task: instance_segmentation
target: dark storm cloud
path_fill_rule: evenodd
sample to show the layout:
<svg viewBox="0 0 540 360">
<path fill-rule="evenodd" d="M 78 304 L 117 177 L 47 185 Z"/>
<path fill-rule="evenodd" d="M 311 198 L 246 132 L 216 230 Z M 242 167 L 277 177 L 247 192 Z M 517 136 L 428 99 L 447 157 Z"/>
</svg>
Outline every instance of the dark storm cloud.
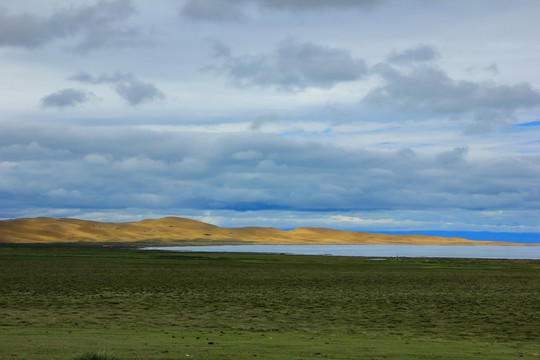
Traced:
<svg viewBox="0 0 540 360">
<path fill-rule="evenodd" d="M 137 29 L 125 26 L 121 24 L 135 13 L 135 9 L 130 0 L 113 0 L 109 1 L 100 1 L 90 6 L 72 6 L 62 9 L 47 17 L 27 13 L 21 14 L 11 14 L 5 9 L 0 9 L 0 45 L 17 46 L 32 48 L 37 47 L 58 39 L 71 38 L 76 38 L 75 49 L 82 51 L 87 51 L 93 48 L 132 45 L 145 43 Z"/>
<path fill-rule="evenodd" d="M 344 50 L 307 42 L 302 43 L 289 39 L 281 42 L 273 52 L 255 55 L 239 56 L 231 55 L 229 49 L 222 44 L 216 50 L 217 58 L 222 61 L 217 70 L 224 72 L 236 86 L 246 86 L 253 85 L 263 87 L 276 87 L 283 90 L 295 91 L 311 87 L 318 88 L 329 88 L 340 82 L 358 80 L 367 73 L 367 67 L 363 59 L 355 58 L 348 52 Z"/>
<path fill-rule="evenodd" d="M 398 151 L 367 151 L 307 141 L 299 141 L 251 132 L 224 135 L 195 133 L 165 132 L 109 127 L 104 132 L 101 128 L 5 125 L 0 135 L 0 169 L 2 176 L 0 183 L 0 207 L 36 207 L 45 206 L 91 208 L 179 208 L 203 210 L 212 209 L 246 210 L 261 209 L 281 209 L 331 211 L 402 209 L 428 210 L 433 209 L 538 209 L 540 188 L 537 180 L 540 175 L 538 156 L 519 156 L 495 158 L 479 161 L 468 159 L 467 148 L 459 148 L 432 155 L 421 154 L 410 150 Z"/>
<path fill-rule="evenodd" d="M 72 107 L 77 105 L 88 101 L 94 95 L 84 90 L 82 90 L 67 88 L 46 96 L 41 99 L 41 105 L 43 108 L 52 107 L 56 107 L 60 108 L 67 107 Z"/>
<path fill-rule="evenodd" d="M 465 80 L 455 80 L 449 77 L 443 70 L 423 65 L 417 66 L 406 72 L 398 70 L 387 64 L 380 64 L 373 67 L 372 72 L 381 76 L 385 83 L 369 92 L 363 99 L 364 103 L 372 106 L 393 108 L 397 110 L 418 111 L 437 115 L 472 116 L 474 121 L 468 129 L 469 132 L 481 132 L 486 131 L 497 125 L 503 124 L 513 117 L 516 110 L 527 108 L 532 108 L 540 105 L 540 92 L 526 82 L 513 85 L 501 85 L 491 82 L 476 82 Z"/>
<path fill-rule="evenodd" d="M 241 0 L 188 0 L 183 5 L 180 11 L 181 15 L 189 19 L 199 21 L 228 22 L 244 22 L 248 17 L 244 10 L 247 5 L 256 5 L 261 10 L 268 9 L 286 11 L 312 11 L 324 9 L 341 8 L 370 8 L 383 2 L 382 0 L 257 0 L 253 1 Z"/>
<path fill-rule="evenodd" d="M 120 96 L 131 105 L 134 106 L 151 101 L 165 99 L 164 95 L 154 84 L 138 80 L 133 74 L 127 73 L 116 72 L 111 75 L 103 74 L 98 77 L 95 77 L 88 73 L 84 72 L 79 72 L 68 79 L 93 85 L 106 84 L 112 85 L 119 96 Z"/>
<path fill-rule="evenodd" d="M 415 63 L 422 62 L 426 62 L 434 60 L 440 56 L 436 49 L 432 46 L 426 45 L 419 46 L 407 49 L 397 52 L 393 52 L 387 57 L 387 61 L 391 63 L 402 64 Z"/>
</svg>

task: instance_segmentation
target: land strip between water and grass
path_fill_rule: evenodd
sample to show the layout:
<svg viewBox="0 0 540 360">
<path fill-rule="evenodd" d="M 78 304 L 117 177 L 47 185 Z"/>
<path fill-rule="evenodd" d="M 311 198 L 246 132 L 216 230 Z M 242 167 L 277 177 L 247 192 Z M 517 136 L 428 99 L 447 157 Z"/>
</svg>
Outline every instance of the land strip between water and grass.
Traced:
<svg viewBox="0 0 540 360">
<path fill-rule="evenodd" d="M 374 261 L 368 258 L 239 254 L 183 253 L 68 245 L 0 244 L 0 359 L 71 360 L 78 354 L 95 351 L 115 354 L 120 360 L 181 359 L 482 359 L 540 359 L 540 260 L 416 259 Z"/>
</svg>

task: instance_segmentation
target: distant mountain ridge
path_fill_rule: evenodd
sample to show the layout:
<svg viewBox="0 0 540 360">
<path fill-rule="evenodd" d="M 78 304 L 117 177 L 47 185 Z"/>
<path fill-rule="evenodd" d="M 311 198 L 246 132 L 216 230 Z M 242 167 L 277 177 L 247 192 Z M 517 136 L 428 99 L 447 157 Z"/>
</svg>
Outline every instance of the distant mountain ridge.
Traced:
<svg viewBox="0 0 540 360">
<path fill-rule="evenodd" d="M 259 227 L 225 228 L 190 219 L 177 217 L 167 217 L 160 219 L 149 219 L 136 222 L 115 223 L 63 218 L 38 217 L 0 220 L 0 243 L 75 243 L 79 242 L 100 243 L 147 243 L 168 245 L 179 244 L 340 244 L 385 244 L 418 245 L 524 245 L 507 242 L 477 241 L 458 238 L 450 238 L 420 235 L 394 235 L 347 231 L 322 228 L 300 228 L 289 230 Z"/>
</svg>

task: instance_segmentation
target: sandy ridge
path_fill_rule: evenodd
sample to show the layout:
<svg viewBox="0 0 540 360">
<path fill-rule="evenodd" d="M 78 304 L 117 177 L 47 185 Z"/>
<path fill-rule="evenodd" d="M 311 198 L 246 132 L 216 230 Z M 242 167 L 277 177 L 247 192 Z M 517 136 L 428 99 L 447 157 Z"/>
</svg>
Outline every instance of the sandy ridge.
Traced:
<svg viewBox="0 0 540 360">
<path fill-rule="evenodd" d="M 149 242 L 169 245 L 187 241 L 204 244 L 212 242 L 225 243 L 278 244 L 361 244 L 470 245 L 525 245 L 508 242 L 475 241 L 459 238 L 448 238 L 418 235 L 392 235 L 336 230 L 321 228 L 299 228 L 291 230 L 281 230 L 274 228 L 253 227 L 235 228 L 223 228 L 191 219 L 172 217 L 121 223 L 100 222 L 66 218 L 54 218 L 40 217 L 0 220 L 0 243 L 72 243 L 76 242 L 107 243 L 124 243 Z"/>
</svg>

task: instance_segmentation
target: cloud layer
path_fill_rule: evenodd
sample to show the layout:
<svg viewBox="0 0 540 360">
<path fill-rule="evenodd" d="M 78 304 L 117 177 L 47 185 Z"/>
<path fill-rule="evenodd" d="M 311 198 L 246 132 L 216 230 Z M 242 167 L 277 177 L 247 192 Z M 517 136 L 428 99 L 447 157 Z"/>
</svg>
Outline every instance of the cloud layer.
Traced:
<svg viewBox="0 0 540 360">
<path fill-rule="evenodd" d="M 263 134 L 241 133 L 226 135 L 213 135 L 197 133 L 171 133 L 113 128 L 107 130 L 70 127 L 62 130 L 41 126 L 25 127 L 13 125 L 0 134 L 0 167 L 3 175 L 0 190 L 1 208 L 22 208 L 28 206 L 45 206 L 53 200 L 59 207 L 107 208 L 112 209 L 133 207 L 162 209 L 224 209 L 241 211 L 281 209 L 301 211 L 357 211 L 397 209 L 436 210 L 454 209 L 487 211 L 497 209 L 530 209 L 539 207 L 540 186 L 538 182 L 540 157 L 518 156 L 480 161 L 468 159 L 466 148 L 458 148 L 431 155 L 419 153 L 411 150 L 381 151 L 355 150 L 317 142 L 284 139 Z"/>
<path fill-rule="evenodd" d="M 507 2 L 439 2 L 372 0 L 210 0 L 148 1 L 132 0 L 26 0 L 5 2 L 0 17 L 0 217 L 53 215 L 125 220 L 161 215 L 205 216 L 238 219 L 237 225 L 257 224 L 284 227 L 302 226 L 301 217 L 310 225 L 355 224 L 420 229 L 513 229 L 519 231 L 538 229 L 539 201 L 540 78 L 537 68 L 540 1 L 524 0 L 508 6 Z"/>
</svg>

